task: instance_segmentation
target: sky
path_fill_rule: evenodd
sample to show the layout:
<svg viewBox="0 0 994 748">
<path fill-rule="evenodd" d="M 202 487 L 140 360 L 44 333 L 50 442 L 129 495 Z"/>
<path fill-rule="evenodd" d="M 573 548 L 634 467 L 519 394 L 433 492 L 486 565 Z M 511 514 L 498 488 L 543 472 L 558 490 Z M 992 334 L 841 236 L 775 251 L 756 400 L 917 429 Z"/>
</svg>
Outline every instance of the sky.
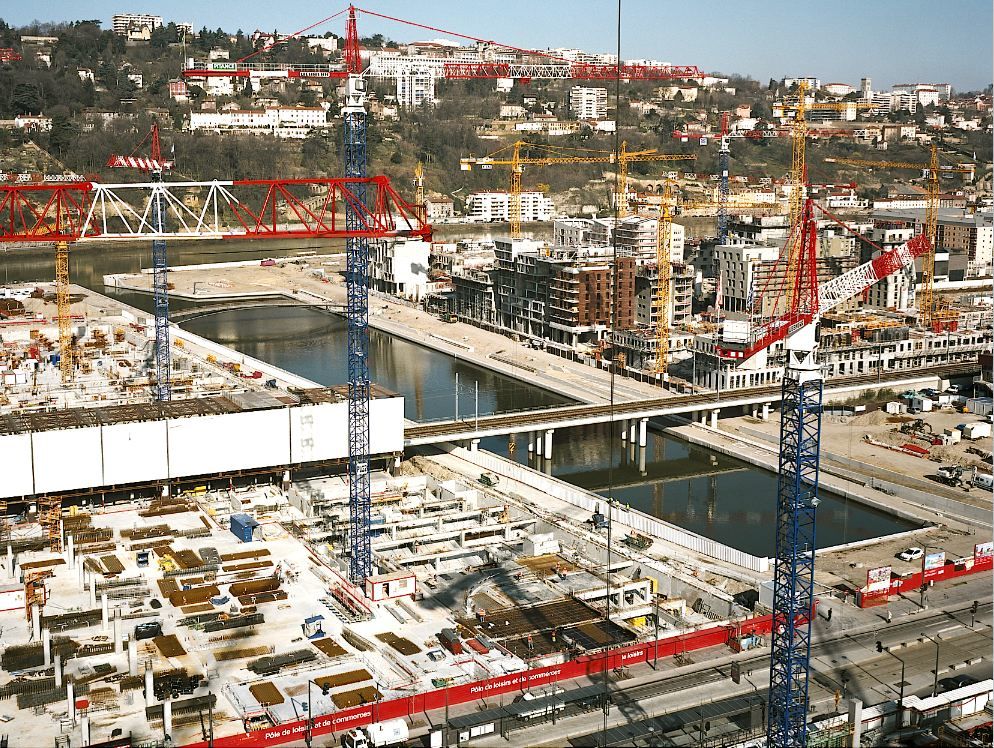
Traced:
<svg viewBox="0 0 994 748">
<path fill-rule="evenodd" d="M 622 58 L 655 59 L 681 65 L 696 65 L 704 71 L 748 75 L 763 82 L 788 76 L 816 76 L 824 82 L 859 83 L 861 77 L 870 77 L 877 91 L 904 82 L 947 82 L 959 90 L 981 89 L 992 82 L 994 6 L 990 0 L 716 0 L 701 4 L 685 0 L 622 0 Z M 577 47 L 592 52 L 613 52 L 616 48 L 616 0 L 361 0 L 357 6 L 445 29 L 526 48 Z M 229 31 L 263 29 L 289 33 L 307 26 L 346 7 L 346 3 L 273 2 L 269 0 L 86 0 L 47 0 L 41 3 L 0 2 L 0 18 L 11 24 L 99 18 L 107 28 L 114 13 L 131 11 L 158 14 L 167 19 Z M 359 15 L 360 36 L 379 33 L 401 42 L 438 38 L 445 35 Z M 344 18 L 340 17 L 314 31 L 344 33 Z"/>
</svg>

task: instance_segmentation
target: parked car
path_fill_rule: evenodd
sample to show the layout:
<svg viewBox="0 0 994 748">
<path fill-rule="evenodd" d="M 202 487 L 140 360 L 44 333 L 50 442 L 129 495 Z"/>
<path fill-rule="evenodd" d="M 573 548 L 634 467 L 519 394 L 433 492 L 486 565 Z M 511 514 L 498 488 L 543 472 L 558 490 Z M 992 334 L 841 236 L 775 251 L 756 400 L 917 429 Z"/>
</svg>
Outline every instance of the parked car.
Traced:
<svg viewBox="0 0 994 748">
<path fill-rule="evenodd" d="M 930 398 L 934 398 L 941 394 L 939 390 L 935 388 L 926 388 L 921 391 L 923 395 L 924 395 Z"/>
<path fill-rule="evenodd" d="M 946 390 L 947 393 L 952 394 L 959 394 L 962 388 L 958 385 L 954 384 L 949 386 Z"/>
<path fill-rule="evenodd" d="M 897 554 L 897 558 L 904 561 L 913 561 L 921 559 L 924 555 L 924 549 L 917 547 L 910 547 Z"/>
</svg>

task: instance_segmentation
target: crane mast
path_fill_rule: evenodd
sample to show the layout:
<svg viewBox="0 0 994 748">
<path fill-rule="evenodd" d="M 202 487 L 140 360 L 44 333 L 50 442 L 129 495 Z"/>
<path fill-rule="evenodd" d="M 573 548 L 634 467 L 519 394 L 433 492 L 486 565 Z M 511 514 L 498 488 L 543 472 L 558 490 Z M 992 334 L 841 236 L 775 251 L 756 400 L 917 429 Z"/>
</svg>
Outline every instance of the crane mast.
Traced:
<svg viewBox="0 0 994 748">
<path fill-rule="evenodd" d="M 367 237 L 354 236 L 346 239 L 347 349 L 349 378 L 348 389 L 349 473 L 350 503 L 350 581 L 360 585 L 372 572 L 372 564 L 369 531 L 370 526 L 369 425 L 370 387 L 368 360 L 368 322 L 369 246 Z M 366 137 L 367 133 L 366 86 L 360 71 L 360 58 L 354 6 L 350 6 L 344 55 L 348 72 L 343 110 L 343 147 L 345 178 L 365 179 L 367 170 Z M 363 231 L 362 213 L 356 205 L 346 202 L 346 231 Z M 360 203 L 365 204 L 366 192 L 365 182 L 357 181 L 353 184 L 354 194 Z"/>
</svg>

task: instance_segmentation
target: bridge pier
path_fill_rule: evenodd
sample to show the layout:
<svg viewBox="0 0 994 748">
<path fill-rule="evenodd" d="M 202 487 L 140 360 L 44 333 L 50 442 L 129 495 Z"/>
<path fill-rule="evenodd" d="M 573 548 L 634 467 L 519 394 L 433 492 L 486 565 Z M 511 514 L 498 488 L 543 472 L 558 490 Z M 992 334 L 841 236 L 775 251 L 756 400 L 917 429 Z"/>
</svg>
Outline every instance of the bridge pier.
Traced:
<svg viewBox="0 0 994 748">
<path fill-rule="evenodd" d="M 632 446 L 634 446 L 636 441 L 636 435 L 638 424 L 634 418 L 629 421 L 629 441 Z"/>
<path fill-rule="evenodd" d="M 707 411 L 700 411 L 698 415 L 699 415 L 699 419 L 700 425 L 705 426 L 707 425 Z"/>
<path fill-rule="evenodd" d="M 470 444 L 469 448 L 471 452 L 477 452 L 479 447 L 480 439 L 476 438 L 471 440 L 470 439 Z"/>
<path fill-rule="evenodd" d="M 535 432 L 528 432 L 528 452 L 532 454 L 535 450 Z"/>
<path fill-rule="evenodd" d="M 714 429 L 718 429 L 718 423 L 719 409 L 713 409 L 710 413 L 710 428 Z"/>
<path fill-rule="evenodd" d="M 638 459 L 638 468 L 640 475 L 644 477 L 647 473 L 646 468 L 646 455 L 647 451 L 645 447 L 643 446 L 639 448 Z"/>
<path fill-rule="evenodd" d="M 638 429 L 638 444 L 640 448 L 645 448 L 647 445 L 647 428 L 648 418 L 643 418 L 639 420 Z"/>
<path fill-rule="evenodd" d="M 764 403 L 762 407 L 762 413 L 761 417 L 763 421 L 769 421 L 769 415 L 771 407 L 771 403 Z"/>
<path fill-rule="evenodd" d="M 547 429 L 544 434 L 544 456 L 546 460 L 552 460 L 552 443 L 554 429 Z"/>
<path fill-rule="evenodd" d="M 623 442 L 627 440 L 628 435 L 629 423 L 628 419 L 621 420 L 621 439 Z"/>
</svg>

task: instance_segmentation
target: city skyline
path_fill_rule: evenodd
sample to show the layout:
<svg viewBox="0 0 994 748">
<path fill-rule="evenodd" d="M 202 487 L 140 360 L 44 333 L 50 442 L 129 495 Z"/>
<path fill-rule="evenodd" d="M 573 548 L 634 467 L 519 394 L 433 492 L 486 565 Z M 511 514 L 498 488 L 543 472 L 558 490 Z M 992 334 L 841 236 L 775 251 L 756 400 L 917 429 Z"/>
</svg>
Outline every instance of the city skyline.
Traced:
<svg viewBox="0 0 994 748">
<path fill-rule="evenodd" d="M 762 24 L 754 7 L 728 4 L 713 14 L 675 3 L 662 5 L 646 0 L 628 0 L 623 4 L 622 57 L 627 59 L 654 58 L 677 64 L 696 65 L 705 71 L 750 76 L 760 81 L 807 75 L 856 85 L 866 75 L 878 88 L 906 82 L 948 82 L 959 91 L 982 89 L 992 82 L 989 65 L 985 71 L 975 60 L 992 58 L 992 6 L 979 0 L 964 0 L 942 9 L 942 24 L 929 24 L 927 39 L 920 28 L 937 6 L 924 0 L 867 4 L 851 0 L 840 0 L 829 8 L 817 5 L 806 6 L 800 19 L 796 4 L 775 0 L 763 4 Z M 500 15 L 481 19 L 478 6 L 444 0 L 410 11 L 401 0 L 369 2 L 370 10 L 411 19 L 430 26 L 528 48 L 578 47 L 590 52 L 613 52 L 615 47 L 616 7 L 615 2 L 549 2 L 540 6 L 520 0 L 507 0 Z M 94 18 L 108 29 L 113 13 L 143 12 L 163 15 L 164 19 L 232 32 L 262 30 L 291 33 L 347 6 L 326 6 L 316 13 L 305 7 L 280 7 L 254 0 L 241 3 L 204 5 L 187 0 L 130 7 L 119 0 L 96 0 L 83 12 L 65 0 L 56 0 L 46 5 L 46 18 L 34 18 L 38 8 L 16 8 L 4 13 L 2 20 L 18 27 L 38 21 L 64 22 Z M 360 35 L 380 34 L 400 42 L 444 38 L 446 34 L 364 15 L 360 17 Z M 315 28 L 312 33 L 345 32 L 342 16 Z M 567 4 L 577 20 L 567 24 L 561 22 Z"/>
</svg>

